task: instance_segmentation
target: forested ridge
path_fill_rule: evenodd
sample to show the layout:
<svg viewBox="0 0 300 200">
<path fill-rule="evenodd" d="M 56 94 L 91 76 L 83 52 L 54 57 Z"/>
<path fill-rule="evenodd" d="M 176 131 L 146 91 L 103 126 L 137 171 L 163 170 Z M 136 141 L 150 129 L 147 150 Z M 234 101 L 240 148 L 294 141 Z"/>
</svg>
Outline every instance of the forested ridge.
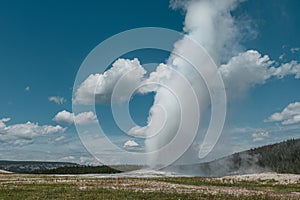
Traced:
<svg viewBox="0 0 300 200">
<path fill-rule="evenodd" d="M 256 154 L 258 159 L 257 163 L 260 167 L 267 168 L 268 168 L 272 171 L 279 173 L 291 173 L 300 174 L 300 139 L 292 139 L 287 141 L 275 144 L 265 146 L 247 151 L 249 154 L 255 156 Z"/>
</svg>

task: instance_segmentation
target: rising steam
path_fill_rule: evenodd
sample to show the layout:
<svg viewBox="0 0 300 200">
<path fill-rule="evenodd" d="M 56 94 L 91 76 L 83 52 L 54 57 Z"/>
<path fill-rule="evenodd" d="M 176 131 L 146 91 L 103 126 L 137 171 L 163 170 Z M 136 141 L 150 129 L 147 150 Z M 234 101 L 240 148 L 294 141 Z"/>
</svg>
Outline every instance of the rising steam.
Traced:
<svg viewBox="0 0 300 200">
<path fill-rule="evenodd" d="M 236 1 L 210 1 L 193 1 L 181 2 L 180 7 L 186 11 L 186 16 L 184 26 L 184 30 L 187 36 L 204 47 L 213 58 L 216 63 L 224 62 L 224 59 L 235 52 L 238 47 L 235 40 L 238 30 L 234 23 L 234 19 L 229 12 L 236 7 Z M 169 143 L 175 137 L 181 118 L 180 107 L 177 102 L 176 96 L 169 91 L 164 87 L 160 87 L 156 90 L 155 101 L 150 111 L 149 122 L 162 121 L 161 116 L 167 116 L 164 126 L 156 136 L 146 140 L 146 145 L 147 151 L 154 151 Z M 184 76 L 190 83 L 196 94 L 202 113 L 204 113 L 209 104 L 209 95 L 207 91 L 205 83 L 201 79 L 195 72 L 192 66 L 179 56 L 172 54 L 168 60 L 166 65 Z M 188 104 L 191 97 L 183 94 L 186 88 L 179 84 L 174 72 L 171 76 L 164 80 L 165 86 L 176 88 L 176 95 L 183 95 L 181 104 Z M 174 44 L 174 52 L 181 54 L 183 52 L 189 52 L 193 54 L 197 52 L 191 52 L 192 49 L 185 37 Z M 155 135 L 152 130 L 157 130 L 156 123 L 150 123 L 145 127 L 139 128 L 149 135 Z M 156 163 L 156 158 L 150 158 L 150 164 Z M 205 56 L 199 52 L 200 59 L 206 60 Z M 165 109 L 155 109 L 158 105 Z M 187 133 L 193 131 L 186 128 Z M 210 66 L 202 65 L 203 69 Z M 179 2 L 173 2 L 173 6 Z M 206 78 L 211 79 L 214 77 L 207 77 Z M 230 45 L 230 49 L 226 48 Z M 191 118 L 190 120 L 196 120 Z M 135 131 L 137 131 L 135 126 Z"/>
</svg>

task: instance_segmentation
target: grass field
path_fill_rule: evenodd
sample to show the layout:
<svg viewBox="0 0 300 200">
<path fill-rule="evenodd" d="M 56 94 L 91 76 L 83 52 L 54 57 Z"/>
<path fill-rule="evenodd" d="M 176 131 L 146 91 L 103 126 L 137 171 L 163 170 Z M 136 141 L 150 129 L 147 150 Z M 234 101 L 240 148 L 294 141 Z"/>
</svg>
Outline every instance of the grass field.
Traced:
<svg viewBox="0 0 300 200">
<path fill-rule="evenodd" d="M 0 199 L 92 199 L 234 199 L 255 199 L 300 199 L 300 183 L 282 184 L 274 180 L 241 181 L 225 179 L 199 178 L 175 177 L 177 178 L 99 178 L 83 176 L 70 176 L 36 175 L 4 174 L 6 175 L 0 175 Z"/>
</svg>

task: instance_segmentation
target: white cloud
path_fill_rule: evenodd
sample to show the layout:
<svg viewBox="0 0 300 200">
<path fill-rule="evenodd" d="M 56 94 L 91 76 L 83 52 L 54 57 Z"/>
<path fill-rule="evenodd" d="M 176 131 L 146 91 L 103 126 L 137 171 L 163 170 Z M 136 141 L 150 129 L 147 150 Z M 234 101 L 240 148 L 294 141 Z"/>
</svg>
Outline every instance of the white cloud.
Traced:
<svg viewBox="0 0 300 200">
<path fill-rule="evenodd" d="M 150 92 L 157 91 L 157 89 L 161 86 L 158 84 L 163 84 L 172 77 L 172 72 L 171 68 L 166 65 L 167 64 L 160 64 L 158 65 L 155 71 L 150 74 L 149 78 L 145 79 L 143 82 L 144 85 L 140 88 L 139 88 L 138 92 L 144 94 Z M 155 83 L 157 84 L 152 84 Z"/>
<path fill-rule="evenodd" d="M 56 114 L 56 115 L 53 119 L 53 121 L 57 122 L 61 124 L 73 124 L 74 122 L 74 117 L 73 113 L 71 113 L 65 110 L 64 110 L 60 112 Z"/>
<path fill-rule="evenodd" d="M 97 123 L 97 117 L 94 113 L 90 111 L 91 112 L 87 112 L 79 113 L 79 114 L 75 116 L 75 123 L 79 125 L 86 125 L 90 124 Z"/>
<path fill-rule="evenodd" d="M 143 127 L 139 126 L 135 126 L 133 127 L 129 130 L 127 134 L 134 137 L 146 137 L 147 135 L 146 136 L 146 131 L 148 127 L 147 126 Z"/>
<path fill-rule="evenodd" d="M 299 51 L 300 49 L 300 48 L 296 47 L 292 48 L 289 50 L 293 53 L 295 53 Z"/>
<path fill-rule="evenodd" d="M 146 71 L 141 65 L 138 59 L 134 58 L 136 59 L 131 60 L 127 59 L 119 59 L 114 63 L 112 64 L 112 68 L 106 71 L 102 74 L 93 74 L 88 77 L 76 90 L 75 95 L 74 102 L 78 104 L 93 104 L 96 97 L 96 103 L 101 104 L 105 104 L 110 103 L 112 94 L 114 87 L 118 81 L 122 78 L 122 83 L 121 88 L 122 94 L 117 94 L 120 101 L 126 100 L 127 98 L 128 89 L 134 86 L 139 84 L 143 81 Z"/>
<path fill-rule="evenodd" d="M 103 165 L 93 157 L 84 156 L 80 156 L 76 155 L 77 156 L 69 155 L 71 156 L 66 156 L 58 159 L 59 161 L 64 162 L 69 162 L 76 163 L 84 165 L 89 165 L 96 166 Z"/>
<path fill-rule="evenodd" d="M 300 78 L 300 64 L 296 61 L 292 61 L 288 63 L 284 63 L 277 67 L 275 61 L 273 61 L 266 55 L 261 55 L 258 51 L 254 50 L 249 50 L 231 58 L 227 64 L 222 64 L 219 70 L 223 77 L 229 95 L 227 96 L 232 97 L 243 96 L 250 88 L 260 84 L 264 84 L 266 81 L 272 77 L 275 77 L 279 79 L 283 78 L 289 75 L 294 75 L 296 79 Z"/>
<path fill-rule="evenodd" d="M 53 102 L 60 105 L 66 102 L 66 99 L 64 97 L 56 96 L 52 96 L 47 99 L 51 102 Z"/>
<path fill-rule="evenodd" d="M 125 142 L 123 146 L 124 148 L 127 147 L 136 147 L 140 145 L 133 140 L 129 140 Z"/>
<path fill-rule="evenodd" d="M 6 127 L 5 123 L 11 120 L 10 118 L 2 118 L 4 119 L 0 119 L 0 129 Z"/>
<path fill-rule="evenodd" d="M 81 156 L 79 159 L 79 163 L 87 165 L 97 166 L 98 165 L 102 165 L 100 162 L 93 157 Z"/>
<path fill-rule="evenodd" d="M 259 131 L 261 132 L 257 132 L 252 134 L 253 142 L 262 141 L 268 138 L 269 138 L 269 133 L 266 131 Z"/>
<path fill-rule="evenodd" d="M 96 104 L 106 104 L 111 103 L 111 99 L 114 88 L 118 82 L 118 92 L 115 93 L 116 97 L 113 103 L 123 102 L 130 98 L 129 94 L 133 91 L 130 90 L 133 88 L 137 89 L 136 93 L 144 94 L 150 92 L 156 91 L 159 87 L 159 84 L 162 84 L 170 78 L 172 73 L 171 69 L 167 65 L 163 64 L 159 64 L 156 69 L 156 71 L 152 72 L 148 78 L 145 76 L 147 72 L 140 63 L 136 58 L 132 60 L 124 59 L 119 59 L 114 63 L 111 68 L 102 74 L 92 74 L 80 85 L 76 91 L 74 101 L 77 104 L 90 104 L 94 103 L 94 99 Z M 119 84 L 118 81 L 122 81 Z"/>
<path fill-rule="evenodd" d="M 65 139 L 65 136 L 60 136 L 56 138 L 55 139 L 56 143 L 57 142 L 61 141 Z"/>
<path fill-rule="evenodd" d="M 76 158 L 73 156 L 66 156 L 61 158 L 58 160 L 61 162 L 74 162 Z"/>
<path fill-rule="evenodd" d="M 28 92 L 29 90 L 30 92 L 30 87 L 28 85 L 27 88 L 26 86 L 24 90 Z"/>
<path fill-rule="evenodd" d="M 34 138 L 38 137 L 52 134 L 57 133 L 61 133 L 65 131 L 67 129 L 57 125 L 58 126 L 47 125 L 43 125 L 41 126 L 37 123 L 28 122 L 23 124 L 6 125 L 6 123 L 11 119 L 7 118 L 5 118 L 0 120 L 0 141 L 3 142 L 10 144 L 17 145 L 23 145 L 32 143 Z"/>
<path fill-rule="evenodd" d="M 74 123 L 74 121 L 79 125 L 86 125 L 90 124 L 97 123 L 97 117 L 94 113 L 90 111 L 91 112 L 84 112 L 80 113 L 75 116 L 74 115 L 74 114 L 69 112 L 65 110 L 64 110 L 60 112 L 56 114 L 56 115 L 53 119 L 53 121 L 63 124 L 69 124 L 69 125 Z"/>
<path fill-rule="evenodd" d="M 280 79 L 285 77 L 286 76 L 291 75 L 295 75 L 295 78 L 298 79 L 300 78 L 300 64 L 296 61 L 290 61 L 292 62 L 282 64 L 281 66 L 276 68 L 277 67 L 272 67 L 270 70 L 270 71 L 272 74 L 272 76 L 275 76 Z"/>
<path fill-rule="evenodd" d="M 233 57 L 227 64 L 222 65 L 219 69 L 224 79 L 226 87 L 229 89 L 229 92 L 233 91 L 231 95 L 240 94 L 246 92 L 249 88 L 258 84 L 262 84 L 271 77 L 271 73 L 269 72 L 269 68 L 274 62 L 270 60 L 270 59 L 267 55 L 263 56 L 258 52 L 254 50 L 250 50 L 245 52 L 241 53 L 237 56 Z"/>
<path fill-rule="evenodd" d="M 280 122 L 284 125 L 287 125 L 296 124 L 300 123 L 300 102 L 290 103 L 286 108 L 284 108 L 282 112 L 279 112 L 275 113 L 268 118 L 265 122 Z"/>
<path fill-rule="evenodd" d="M 251 135 L 253 142 L 262 141 L 268 139 L 272 133 L 276 132 L 279 128 L 277 127 L 267 127 L 263 128 L 251 127 L 247 126 L 249 127 L 236 127 L 228 129 L 225 130 L 226 134 L 224 135 L 230 135 L 230 139 L 232 140 L 236 140 L 236 142 L 239 142 L 241 138 L 245 141 L 248 141 L 244 139 Z M 249 145 L 253 145 L 254 144 L 249 142 L 248 143 Z"/>
</svg>

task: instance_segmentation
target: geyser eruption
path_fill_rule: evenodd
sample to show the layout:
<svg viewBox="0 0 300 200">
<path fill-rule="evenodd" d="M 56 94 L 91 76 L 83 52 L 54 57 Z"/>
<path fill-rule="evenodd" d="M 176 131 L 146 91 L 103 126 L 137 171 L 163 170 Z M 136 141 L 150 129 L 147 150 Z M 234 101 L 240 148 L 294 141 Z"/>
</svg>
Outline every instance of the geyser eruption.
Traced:
<svg viewBox="0 0 300 200">
<path fill-rule="evenodd" d="M 158 69 L 155 73 L 160 75 L 159 80 L 163 84 L 156 89 L 155 101 L 150 111 L 149 122 L 161 121 L 161 116 L 167 117 L 163 126 L 158 134 L 153 132 L 160 128 L 155 127 L 158 123 L 150 123 L 145 127 L 134 127 L 129 133 L 133 130 L 137 132 L 143 132 L 147 136 L 156 135 L 145 140 L 147 152 L 155 151 L 171 142 L 176 135 L 182 119 L 185 118 L 195 123 L 199 123 L 198 119 L 193 116 L 182 116 L 182 110 L 189 109 L 194 105 L 191 101 L 192 96 L 186 94 L 187 88 L 192 88 L 196 96 L 196 102 L 201 110 L 201 114 L 205 113 L 209 105 L 210 94 L 207 90 L 207 85 L 209 81 L 214 80 L 217 72 L 209 73 L 213 67 L 210 59 L 207 54 L 194 48 L 191 40 L 204 47 L 218 65 L 226 59 L 233 55 L 238 46 L 235 39 L 238 31 L 234 23 L 234 20 L 229 11 L 235 8 L 237 1 L 198 0 L 200 1 L 171 1 L 172 8 L 178 8 L 178 4 L 186 13 L 184 28 L 185 36 L 174 44 L 174 49 L 166 64 L 165 70 Z M 199 157 L 202 158 L 210 151 L 215 144 L 218 138 L 216 134 L 211 137 L 207 136 L 202 151 L 199 151 Z M 151 166 L 161 165 L 165 157 L 173 154 L 168 151 L 166 155 L 159 155 L 159 157 L 150 157 L 148 161 Z M 188 57 L 197 58 L 201 64 L 201 71 L 205 71 L 206 78 L 196 70 L 186 58 Z M 193 126 L 186 126 L 184 130 L 185 134 L 189 134 L 195 131 Z M 183 76 L 191 85 L 184 85 L 179 75 Z M 165 88 L 174 88 L 173 93 Z M 155 109 L 159 104 L 163 109 Z M 168 76 L 164 76 L 167 70 L 169 71 Z M 221 89 L 215 86 L 214 90 Z M 180 96 L 180 101 L 178 106 L 178 99 Z M 201 129 L 197 129 L 198 135 Z M 181 149 L 180 144 L 176 147 Z M 221 130 L 211 130 L 216 132 Z M 184 58 L 178 55 L 184 55 Z"/>
<path fill-rule="evenodd" d="M 226 98 L 222 78 L 223 76 L 226 86 L 226 92 L 232 92 L 236 95 L 240 95 L 252 86 L 258 84 L 263 84 L 270 77 L 281 77 L 291 74 L 296 74 L 298 63 L 288 63 L 281 67 L 274 66 L 274 61 L 254 50 L 250 50 L 241 53 L 242 46 L 239 44 L 245 24 L 236 20 L 231 13 L 241 1 L 237 0 L 220 1 L 216 0 L 192 0 L 190 1 L 171 1 L 171 7 L 175 9 L 182 9 L 186 14 L 183 30 L 184 34 L 176 33 L 174 38 L 174 31 L 166 29 L 154 28 L 145 28 L 129 30 L 106 40 L 94 49 L 83 63 L 77 75 L 73 97 L 73 109 L 74 113 L 95 111 L 95 104 L 110 104 L 112 108 L 116 105 L 128 102 L 134 93 L 145 94 L 151 92 L 155 92 L 154 102 L 149 112 L 147 125 L 143 127 L 137 126 L 130 117 L 128 107 L 117 114 L 125 114 L 114 118 L 120 129 L 127 134 L 127 139 L 134 141 L 133 137 L 142 138 L 145 142 L 146 153 L 129 152 L 117 147 L 108 140 L 99 123 L 88 127 L 76 126 L 81 139 L 89 151 L 104 164 L 147 164 L 153 168 L 157 168 L 173 163 L 184 154 L 185 160 L 196 162 L 205 157 L 212 149 L 218 140 L 224 124 L 226 109 Z M 123 54 L 144 48 L 157 48 L 171 53 L 166 63 L 156 64 L 156 70 L 149 75 L 138 59 L 117 59 Z M 198 127 L 204 116 L 211 116 L 208 126 Z M 185 153 L 193 142 L 196 136 L 199 141 L 195 149 L 193 145 L 192 154 Z M 106 51 L 108 47 L 116 51 L 115 56 Z M 112 68 L 106 69 L 113 60 Z M 99 66 L 104 68 L 99 74 Z M 161 43 L 166 44 L 167 48 L 162 47 Z M 98 132 L 103 133 L 99 137 Z"/>
</svg>

